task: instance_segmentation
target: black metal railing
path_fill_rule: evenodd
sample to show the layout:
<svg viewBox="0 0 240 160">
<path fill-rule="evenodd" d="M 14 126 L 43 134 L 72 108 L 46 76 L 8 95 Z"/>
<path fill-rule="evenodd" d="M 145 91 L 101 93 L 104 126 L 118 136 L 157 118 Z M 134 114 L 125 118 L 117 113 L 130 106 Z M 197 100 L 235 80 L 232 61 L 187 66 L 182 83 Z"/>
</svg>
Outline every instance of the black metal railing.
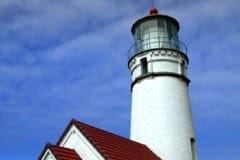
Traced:
<svg viewBox="0 0 240 160">
<path fill-rule="evenodd" d="M 137 42 L 130 47 L 128 51 L 128 59 L 129 59 L 136 54 L 141 52 L 153 49 L 159 49 L 157 48 L 167 49 L 171 49 L 179 51 L 185 54 L 187 54 L 187 49 L 186 45 L 182 42 L 176 39 L 170 39 L 162 37 L 155 37 L 147 39 L 137 41 Z"/>
</svg>

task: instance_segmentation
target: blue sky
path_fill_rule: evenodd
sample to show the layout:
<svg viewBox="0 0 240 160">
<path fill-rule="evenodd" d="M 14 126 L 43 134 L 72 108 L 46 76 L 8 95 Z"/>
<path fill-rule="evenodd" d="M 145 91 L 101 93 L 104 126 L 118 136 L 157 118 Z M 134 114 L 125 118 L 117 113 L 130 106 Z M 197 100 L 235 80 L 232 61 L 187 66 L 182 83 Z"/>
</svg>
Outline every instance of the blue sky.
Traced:
<svg viewBox="0 0 240 160">
<path fill-rule="evenodd" d="M 48 142 L 56 142 L 71 119 L 75 118 L 81 121 L 126 137 L 129 137 L 130 111 L 131 107 L 130 76 L 127 66 L 127 50 L 134 43 L 129 29 L 135 20 L 148 14 L 152 2 L 145 0 L 90 0 L 0 0 L 0 7 L 0 132 L 0 158 L 11 160 L 23 159 L 28 160 L 37 159 L 44 146 Z M 171 0 L 165 1 L 155 0 L 155 5 L 160 12 L 174 17 L 180 22 L 180 38 L 188 47 L 188 55 L 190 60 L 189 71 L 189 76 L 192 82 L 189 86 L 198 145 L 199 158 L 206 160 L 222 160 L 229 159 L 240 160 L 240 100 L 239 96 L 240 82 L 240 44 L 240 8 L 236 0 Z"/>
</svg>

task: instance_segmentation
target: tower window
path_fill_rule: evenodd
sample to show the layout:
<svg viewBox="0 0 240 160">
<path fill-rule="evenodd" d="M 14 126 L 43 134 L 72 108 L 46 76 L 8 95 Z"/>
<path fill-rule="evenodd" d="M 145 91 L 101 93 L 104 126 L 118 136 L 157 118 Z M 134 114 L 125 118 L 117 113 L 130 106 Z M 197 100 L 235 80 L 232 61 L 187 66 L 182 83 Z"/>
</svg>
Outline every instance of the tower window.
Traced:
<svg viewBox="0 0 240 160">
<path fill-rule="evenodd" d="M 192 159 L 193 160 L 197 160 L 196 155 L 196 147 L 194 138 L 191 138 L 190 141 L 191 145 Z"/>
<path fill-rule="evenodd" d="M 141 71 L 142 75 L 147 73 L 148 71 L 148 67 L 147 58 L 142 58 L 140 61 L 141 67 Z"/>
<path fill-rule="evenodd" d="M 185 62 L 182 60 L 180 64 L 180 74 L 184 75 L 184 74 L 185 68 L 184 70 L 185 66 Z"/>
</svg>

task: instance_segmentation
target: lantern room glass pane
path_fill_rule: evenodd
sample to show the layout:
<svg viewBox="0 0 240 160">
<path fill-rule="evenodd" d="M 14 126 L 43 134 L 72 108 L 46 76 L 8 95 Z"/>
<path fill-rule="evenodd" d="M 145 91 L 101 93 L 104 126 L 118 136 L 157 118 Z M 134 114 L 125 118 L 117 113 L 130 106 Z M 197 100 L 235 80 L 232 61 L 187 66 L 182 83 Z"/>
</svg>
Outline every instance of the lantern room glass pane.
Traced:
<svg viewBox="0 0 240 160">
<path fill-rule="evenodd" d="M 179 44 L 177 30 L 176 26 L 174 26 L 171 22 L 167 21 L 167 30 L 169 38 L 169 47 L 173 49 L 179 50 Z"/>
<path fill-rule="evenodd" d="M 151 20 L 147 22 L 142 24 L 140 28 L 141 28 L 142 42 L 142 46 L 143 50 L 154 48 L 157 48 L 158 47 L 156 43 L 156 40 L 158 36 L 158 32 L 157 21 L 155 20 Z"/>
</svg>

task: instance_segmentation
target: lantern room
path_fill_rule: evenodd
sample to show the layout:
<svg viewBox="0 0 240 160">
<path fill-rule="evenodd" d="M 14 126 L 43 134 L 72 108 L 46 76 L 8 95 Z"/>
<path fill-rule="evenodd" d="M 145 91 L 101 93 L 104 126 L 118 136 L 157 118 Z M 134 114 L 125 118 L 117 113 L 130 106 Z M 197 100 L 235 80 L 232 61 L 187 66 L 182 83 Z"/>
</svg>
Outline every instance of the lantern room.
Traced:
<svg viewBox="0 0 240 160">
<path fill-rule="evenodd" d="M 152 8 L 150 11 L 150 15 L 149 15 L 138 20 L 133 24 L 131 31 L 134 37 L 135 43 L 133 48 L 135 49 L 134 53 L 129 53 L 132 54 L 136 54 L 147 50 L 163 48 L 166 49 L 172 49 L 180 51 L 184 53 L 186 53 L 186 48 L 184 44 L 180 42 L 178 38 L 179 24 L 175 19 L 171 17 L 166 15 L 158 14 L 158 10 L 156 8 Z M 129 58 L 134 55 L 129 55 L 130 56 Z"/>
</svg>

